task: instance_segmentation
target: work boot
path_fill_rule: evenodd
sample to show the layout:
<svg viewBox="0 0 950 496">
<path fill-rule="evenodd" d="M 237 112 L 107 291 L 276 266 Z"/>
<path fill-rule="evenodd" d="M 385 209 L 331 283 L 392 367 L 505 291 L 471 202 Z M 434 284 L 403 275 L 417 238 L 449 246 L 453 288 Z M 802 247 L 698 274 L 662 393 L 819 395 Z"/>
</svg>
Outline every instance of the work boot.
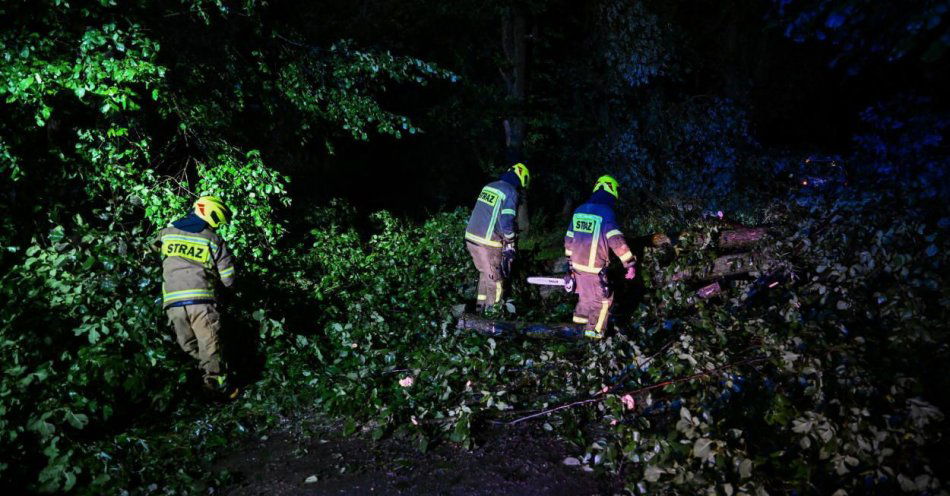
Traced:
<svg viewBox="0 0 950 496">
<path fill-rule="evenodd" d="M 209 375 L 204 378 L 204 388 L 210 393 L 219 398 L 231 400 L 236 399 L 240 393 L 240 389 L 229 384 L 226 375 Z"/>
</svg>

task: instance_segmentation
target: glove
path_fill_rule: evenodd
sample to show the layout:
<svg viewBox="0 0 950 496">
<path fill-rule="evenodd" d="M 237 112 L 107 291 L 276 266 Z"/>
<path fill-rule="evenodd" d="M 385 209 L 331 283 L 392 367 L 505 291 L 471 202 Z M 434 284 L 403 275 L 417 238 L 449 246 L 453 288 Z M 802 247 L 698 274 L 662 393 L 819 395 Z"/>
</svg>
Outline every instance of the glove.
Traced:
<svg viewBox="0 0 950 496">
<path fill-rule="evenodd" d="M 576 281 L 574 277 L 573 273 L 568 273 L 565 277 L 564 289 L 568 293 L 574 293 L 576 286 Z"/>
<path fill-rule="evenodd" d="M 625 276 L 624 276 L 626 280 L 631 280 L 635 278 L 636 276 L 636 270 L 634 265 L 631 265 L 631 266 L 627 268 Z"/>
</svg>

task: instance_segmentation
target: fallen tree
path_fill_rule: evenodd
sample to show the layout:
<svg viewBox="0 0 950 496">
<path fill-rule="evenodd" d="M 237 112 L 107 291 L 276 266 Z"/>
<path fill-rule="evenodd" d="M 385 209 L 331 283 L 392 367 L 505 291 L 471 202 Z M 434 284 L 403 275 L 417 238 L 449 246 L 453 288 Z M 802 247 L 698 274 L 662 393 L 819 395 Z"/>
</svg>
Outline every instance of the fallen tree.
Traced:
<svg viewBox="0 0 950 496">
<path fill-rule="evenodd" d="M 456 325 L 457 330 L 472 330 L 481 334 L 494 337 L 520 335 L 538 338 L 577 339 L 583 336 L 583 326 L 566 323 L 553 324 L 508 322 L 477 315 L 466 313 L 461 316 Z"/>
</svg>

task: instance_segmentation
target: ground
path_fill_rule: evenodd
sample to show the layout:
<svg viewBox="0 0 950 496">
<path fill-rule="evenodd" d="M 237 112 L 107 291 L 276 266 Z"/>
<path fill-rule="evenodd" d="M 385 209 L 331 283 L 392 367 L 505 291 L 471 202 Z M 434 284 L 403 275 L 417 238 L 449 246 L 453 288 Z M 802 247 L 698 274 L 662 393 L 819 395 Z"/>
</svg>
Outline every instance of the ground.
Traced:
<svg viewBox="0 0 950 496">
<path fill-rule="evenodd" d="M 338 426 L 324 426 L 309 434 L 296 434 L 286 431 L 276 432 L 244 446 L 222 460 L 219 467 L 233 472 L 239 481 L 223 490 L 229 496 L 268 495 L 379 494 L 432 495 L 478 495 L 499 494 L 510 495 L 565 494 L 578 495 L 612 493 L 621 487 L 619 482 L 563 463 L 565 458 L 577 453 L 569 444 L 534 426 L 490 428 L 477 447 L 469 451 L 447 442 L 422 454 L 407 443 L 392 439 L 385 439 L 375 443 L 363 437 L 342 437 Z"/>
</svg>

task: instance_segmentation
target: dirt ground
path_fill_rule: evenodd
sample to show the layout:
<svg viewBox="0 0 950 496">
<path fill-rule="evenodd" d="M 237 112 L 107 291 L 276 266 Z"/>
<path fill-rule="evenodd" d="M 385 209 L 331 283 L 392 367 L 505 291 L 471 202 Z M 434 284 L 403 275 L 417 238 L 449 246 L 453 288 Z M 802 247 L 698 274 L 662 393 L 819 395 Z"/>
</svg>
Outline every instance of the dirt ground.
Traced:
<svg viewBox="0 0 950 496">
<path fill-rule="evenodd" d="M 223 494 L 231 496 L 272 495 L 557 495 L 608 494 L 618 492 L 621 487 L 617 481 L 563 463 L 564 458 L 578 454 L 568 444 L 533 426 L 514 428 L 492 428 L 476 449 L 468 451 L 446 442 L 422 454 L 406 443 L 391 439 L 374 442 L 358 437 L 343 438 L 329 428 L 308 436 L 279 433 L 244 446 L 222 460 L 218 466 L 234 473 L 239 482 L 223 490 Z"/>
</svg>

